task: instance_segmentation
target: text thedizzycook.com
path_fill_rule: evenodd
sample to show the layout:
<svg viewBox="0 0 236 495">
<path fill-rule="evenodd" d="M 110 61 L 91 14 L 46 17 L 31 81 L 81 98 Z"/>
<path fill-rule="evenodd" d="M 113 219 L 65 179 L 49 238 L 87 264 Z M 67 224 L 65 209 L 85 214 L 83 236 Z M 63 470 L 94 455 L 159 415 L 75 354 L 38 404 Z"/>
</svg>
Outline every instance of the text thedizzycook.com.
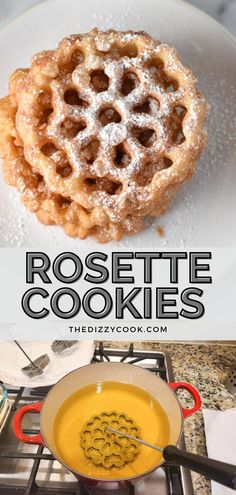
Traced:
<svg viewBox="0 0 236 495">
<path fill-rule="evenodd" d="M 175 252 L 137 251 L 105 253 L 99 251 L 90 253 L 83 257 L 73 252 L 62 252 L 52 259 L 44 252 L 26 252 L 26 283 L 29 287 L 22 297 L 22 310 L 30 318 L 40 320 L 51 314 L 60 319 L 69 319 L 78 318 L 100 320 L 104 319 L 121 320 L 177 319 L 181 318 L 195 320 L 200 318 L 205 314 L 204 295 L 204 284 L 212 284 L 209 261 L 212 257 L 212 252 Z"/>
</svg>

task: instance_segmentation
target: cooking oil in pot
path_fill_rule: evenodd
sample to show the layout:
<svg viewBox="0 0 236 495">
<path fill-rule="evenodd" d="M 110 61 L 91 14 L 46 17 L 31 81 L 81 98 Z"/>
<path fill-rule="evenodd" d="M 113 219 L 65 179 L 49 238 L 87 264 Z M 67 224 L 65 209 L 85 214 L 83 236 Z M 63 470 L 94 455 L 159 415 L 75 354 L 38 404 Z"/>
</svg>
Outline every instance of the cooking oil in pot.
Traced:
<svg viewBox="0 0 236 495">
<path fill-rule="evenodd" d="M 162 454 L 140 445 L 130 458 L 121 463 L 111 462 L 106 460 L 105 465 L 101 462 L 95 462 L 91 457 L 85 455 L 85 451 L 82 440 L 84 431 L 91 418 L 98 418 L 105 412 L 114 415 L 114 422 L 119 417 L 123 422 L 131 420 L 138 435 L 147 441 L 163 447 L 168 444 L 169 434 L 169 426 L 168 417 L 156 399 L 143 389 L 133 385 L 119 382 L 107 381 L 83 387 L 66 399 L 59 409 L 54 422 L 54 443 L 57 456 L 70 468 L 85 476 L 97 479 L 112 480 L 125 479 L 140 475 L 153 469 L 162 462 Z"/>
</svg>

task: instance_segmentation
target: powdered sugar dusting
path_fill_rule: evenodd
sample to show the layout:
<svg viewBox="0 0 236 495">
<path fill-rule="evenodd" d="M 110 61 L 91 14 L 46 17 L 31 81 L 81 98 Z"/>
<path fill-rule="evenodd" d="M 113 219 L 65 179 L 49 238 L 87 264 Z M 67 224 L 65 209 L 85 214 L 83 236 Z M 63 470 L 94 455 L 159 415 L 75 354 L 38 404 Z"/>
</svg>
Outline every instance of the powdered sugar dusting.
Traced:
<svg viewBox="0 0 236 495">
<path fill-rule="evenodd" d="M 121 124 L 110 123 L 103 128 L 101 132 L 101 138 L 107 143 L 112 146 L 115 146 L 119 144 L 124 140 L 126 139 L 127 135 L 127 129 L 125 125 Z"/>
<path fill-rule="evenodd" d="M 167 244 L 171 243 L 176 245 L 177 240 L 175 234 L 190 218 L 198 218 L 198 225 L 188 228 L 181 243 L 189 243 L 189 239 L 193 238 L 196 231 L 203 222 L 203 215 L 198 213 L 203 211 L 204 203 L 204 198 L 212 189 L 216 183 L 216 179 L 221 182 L 222 188 L 216 188 L 216 195 L 220 202 L 224 202 L 226 197 L 223 191 L 227 190 L 227 169 L 231 167 L 230 163 L 234 153 L 235 149 L 232 136 L 229 131 L 229 122 L 231 127 L 235 126 L 235 110 L 232 104 L 235 99 L 234 88 L 229 88 L 227 79 L 213 82 L 210 74 L 206 74 L 207 81 L 205 90 L 209 96 L 210 106 L 211 104 L 209 124 L 210 131 L 208 150 L 200 162 L 198 175 L 193 180 L 192 184 L 187 184 L 183 189 L 181 193 L 177 195 L 169 211 L 163 218 L 168 226 L 166 229 L 166 237 L 163 241 L 158 239 L 158 244 Z M 134 238 L 134 242 L 141 246 L 147 238 L 140 234 Z M 53 242 L 58 238 L 58 234 L 50 236 L 49 229 L 47 229 L 47 237 Z M 128 245 L 130 241 L 126 240 L 121 244 L 124 246 Z M 219 167 L 219 163 L 229 163 L 224 167 Z M 75 243 L 70 238 L 67 243 Z M 177 213 L 184 209 L 185 213 Z M 163 113 L 168 114 L 168 109 Z M 151 231 L 153 227 L 148 227 Z M 165 225 L 164 221 L 161 222 Z"/>
<path fill-rule="evenodd" d="M 54 153 L 45 161 L 41 155 L 41 166 L 37 155 L 31 157 L 30 164 L 42 174 L 48 189 L 67 197 L 89 210 L 96 207 L 102 207 L 108 217 L 115 223 L 121 222 L 129 215 L 135 216 L 133 212 L 139 210 L 142 217 L 151 212 L 161 200 L 165 209 L 170 196 L 166 190 L 173 183 L 181 182 L 189 173 L 188 160 L 194 161 L 193 149 L 199 150 L 203 147 L 202 132 L 203 118 L 199 116 L 199 112 L 204 113 L 204 101 L 193 108 L 192 101 L 199 101 L 200 97 L 194 86 L 191 72 L 181 65 L 176 52 L 166 44 L 161 44 L 143 33 L 128 32 L 122 33 L 113 31 L 101 32 L 95 30 L 82 36 L 68 38 L 60 43 L 58 51 L 53 54 L 53 60 L 58 59 L 59 77 L 51 82 L 53 112 L 40 137 L 50 138 L 65 154 L 69 161 L 71 168 L 70 174 L 57 176 L 58 160 L 56 160 L 56 171 L 53 162 L 58 153 Z M 187 110 L 186 121 L 186 131 L 192 137 L 184 142 L 179 153 L 179 143 L 173 141 L 175 129 L 182 124 L 178 114 L 171 115 L 177 105 L 185 105 Z M 84 162 L 80 151 L 96 138 L 100 144 L 95 157 L 89 167 Z M 19 94 L 18 125 L 22 136 L 21 127 L 31 132 L 33 124 L 21 104 L 21 98 Z M 72 53 L 74 42 L 80 53 L 79 63 L 66 73 L 65 53 Z M 64 100 L 65 88 L 73 88 L 83 103 L 73 105 Z M 42 54 L 33 66 L 31 72 L 38 82 L 38 63 L 43 65 L 44 75 L 46 71 Z M 130 162 L 126 167 L 124 159 L 121 167 L 115 162 L 117 152 L 119 161 L 121 153 L 130 155 Z M 79 189 L 75 188 L 75 181 L 86 176 L 88 180 L 95 181 Z M 151 168 L 153 176 L 147 177 L 146 164 L 151 161 L 157 164 L 156 170 Z M 38 98 L 33 85 L 27 92 L 32 94 L 29 108 L 34 105 L 34 98 Z M 169 158 L 169 169 L 167 170 L 165 159 L 166 150 Z M 121 151 L 114 148 L 122 144 L 127 148 Z M 101 114 L 110 111 L 106 122 Z M 47 77 L 51 78 L 51 68 Z M 48 55 L 46 63 L 50 62 Z"/>
<path fill-rule="evenodd" d="M 8 205 L 1 205 L 0 226 L 0 237 L 2 246 L 13 247 L 20 247 L 25 245 L 25 241 L 27 237 L 27 233 L 25 227 L 25 223 L 27 220 L 27 211 L 20 202 L 19 196 L 15 193 L 9 192 L 9 199 L 12 207 L 9 213 Z"/>
</svg>

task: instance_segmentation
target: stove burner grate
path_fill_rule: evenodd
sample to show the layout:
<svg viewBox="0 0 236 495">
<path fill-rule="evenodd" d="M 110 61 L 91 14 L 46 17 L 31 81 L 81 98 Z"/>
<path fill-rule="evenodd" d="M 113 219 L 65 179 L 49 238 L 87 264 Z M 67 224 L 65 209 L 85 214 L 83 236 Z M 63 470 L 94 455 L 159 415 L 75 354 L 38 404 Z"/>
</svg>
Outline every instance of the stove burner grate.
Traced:
<svg viewBox="0 0 236 495">
<path fill-rule="evenodd" d="M 32 452 L 9 451 L 9 448 L 0 450 L 0 464 L 6 460 L 14 462 L 26 460 L 32 461 L 28 479 L 26 485 L 24 483 L 20 484 L 11 483 L 11 478 L 7 477 L 7 482 L 0 477 L 0 495 L 91 495 L 87 487 L 80 482 L 75 482 L 76 486 L 69 484 L 65 487 L 60 486 L 54 487 L 48 483 L 47 486 L 41 486 L 37 482 L 37 476 L 41 462 L 47 461 L 53 462 L 54 458 L 51 454 L 45 453 L 43 446 L 38 446 L 36 450 L 32 448 Z M 132 343 L 128 349 L 110 348 L 104 347 L 102 341 L 95 350 L 92 362 L 126 362 L 130 364 L 141 366 L 153 373 L 157 374 L 166 381 L 173 381 L 174 378 L 169 354 L 156 351 L 137 350 Z M 167 462 L 163 467 L 165 473 L 166 483 L 166 493 L 169 495 L 194 495 L 189 471 L 178 467 Z M 8 388 L 8 394 L 12 401 L 12 414 L 20 407 L 19 402 L 28 403 L 42 401 L 49 390 L 48 387 L 37 389 L 28 389 L 22 388 Z M 135 487 L 131 486 L 126 490 L 125 495 L 136 495 Z M 39 430 L 31 428 L 22 430 L 27 434 L 37 434 Z M 123 494 L 120 490 L 106 492 L 116 495 Z M 155 493 L 159 493 L 158 486 Z M 149 492 L 154 494 L 153 490 Z"/>
</svg>

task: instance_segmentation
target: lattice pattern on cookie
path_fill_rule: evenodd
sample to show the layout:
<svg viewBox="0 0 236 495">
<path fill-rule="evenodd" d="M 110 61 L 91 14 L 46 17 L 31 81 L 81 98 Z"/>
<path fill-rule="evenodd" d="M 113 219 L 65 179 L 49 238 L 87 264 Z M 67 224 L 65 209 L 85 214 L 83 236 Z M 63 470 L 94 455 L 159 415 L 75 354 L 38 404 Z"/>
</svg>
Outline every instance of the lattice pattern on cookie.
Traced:
<svg viewBox="0 0 236 495">
<path fill-rule="evenodd" d="M 205 143 L 206 135 L 203 128 L 206 112 L 205 102 L 201 94 L 197 91 L 193 74 L 181 64 L 175 49 L 154 40 L 145 33 L 106 31 L 94 30 L 87 34 L 71 36 L 63 40 L 56 50 L 41 53 L 35 56 L 30 70 L 18 71 L 13 75 L 10 86 L 11 106 L 15 110 L 14 129 L 16 137 L 14 154 L 21 153 L 30 170 L 41 178 L 45 195 L 37 211 L 39 219 L 45 224 L 54 223 L 61 225 L 69 235 L 85 238 L 91 233 L 100 241 L 122 238 L 123 233 L 135 233 L 141 228 L 143 216 L 160 214 L 166 207 L 179 184 L 193 174 L 196 161 Z M 0 128 L 2 120 L 4 126 L 4 104 L 0 102 Z M 0 150 L 6 158 L 6 149 L 0 137 Z"/>
<path fill-rule="evenodd" d="M 115 411 L 107 412 L 102 411 L 101 413 L 92 417 L 84 426 L 80 436 L 80 443 L 85 455 L 93 464 L 102 466 L 109 469 L 115 467 L 122 468 L 126 463 L 133 462 L 139 452 L 140 448 L 138 443 L 124 437 L 120 437 L 106 429 L 108 425 L 118 430 L 122 433 L 130 434 L 136 437 L 140 438 L 140 434 L 138 426 L 135 423 L 133 419 L 129 418 L 126 414 Z"/>
<path fill-rule="evenodd" d="M 46 225 L 51 225 L 55 224 L 61 226 L 69 236 L 85 239 L 89 235 L 94 235 L 99 242 L 105 242 L 111 239 L 121 240 L 123 233 L 133 233 L 139 231 L 141 226 L 142 218 L 128 216 L 124 222 L 115 225 L 107 219 L 101 208 L 95 208 L 92 212 L 87 211 L 78 204 L 58 194 L 52 192 L 46 188 L 44 179 L 41 175 L 34 171 L 24 157 L 23 150 L 19 143 L 19 138 L 16 134 L 16 130 L 14 126 L 15 114 L 15 107 L 11 104 L 10 97 L 5 97 L 0 104 L 0 149 L 4 162 L 3 166 L 5 179 L 8 184 L 17 188 L 21 195 L 22 200 L 25 206 L 31 211 L 35 213 L 40 221 Z"/>
</svg>

